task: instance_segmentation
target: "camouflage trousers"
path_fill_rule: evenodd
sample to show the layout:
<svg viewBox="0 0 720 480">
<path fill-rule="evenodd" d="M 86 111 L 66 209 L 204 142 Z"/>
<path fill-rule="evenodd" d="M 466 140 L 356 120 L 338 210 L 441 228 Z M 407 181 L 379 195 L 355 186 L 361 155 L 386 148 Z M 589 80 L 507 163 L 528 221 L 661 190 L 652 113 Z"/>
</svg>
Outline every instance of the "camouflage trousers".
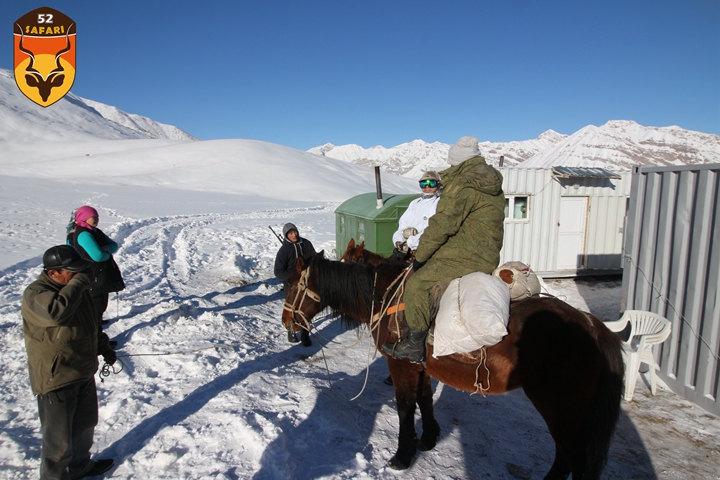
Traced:
<svg viewBox="0 0 720 480">
<path fill-rule="evenodd" d="M 449 281 L 455 278 L 461 277 L 478 270 L 473 266 L 448 265 L 430 261 L 411 276 L 406 285 L 404 297 L 406 322 L 413 329 L 423 331 L 428 330 L 430 325 L 430 293 L 433 286 L 439 281 Z"/>
</svg>

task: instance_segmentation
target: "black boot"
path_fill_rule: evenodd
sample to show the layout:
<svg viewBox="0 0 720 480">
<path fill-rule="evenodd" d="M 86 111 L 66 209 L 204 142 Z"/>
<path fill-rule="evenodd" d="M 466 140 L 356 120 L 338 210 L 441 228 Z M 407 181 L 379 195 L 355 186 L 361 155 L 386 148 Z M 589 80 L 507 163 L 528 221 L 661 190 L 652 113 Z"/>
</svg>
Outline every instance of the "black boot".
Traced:
<svg viewBox="0 0 720 480">
<path fill-rule="evenodd" d="M 294 331 L 291 329 L 292 330 L 288 330 L 288 341 L 291 343 L 297 343 L 299 342 L 296 336 Z"/>
<path fill-rule="evenodd" d="M 97 476 L 102 474 L 108 471 L 114 467 L 115 463 L 113 459 L 102 459 L 95 461 L 91 460 L 92 467 L 82 476 L 77 478 L 84 478 L 92 476 Z"/>
<path fill-rule="evenodd" d="M 417 330 L 410 328 L 409 335 L 396 344 L 389 343 L 385 344 L 381 347 L 384 352 L 396 359 L 407 359 L 414 363 L 421 363 L 425 358 L 425 342 L 428 332 Z"/>
<path fill-rule="evenodd" d="M 306 347 L 312 346 L 312 342 L 310 338 L 308 330 L 303 329 L 301 332 L 301 337 L 302 345 Z"/>
</svg>

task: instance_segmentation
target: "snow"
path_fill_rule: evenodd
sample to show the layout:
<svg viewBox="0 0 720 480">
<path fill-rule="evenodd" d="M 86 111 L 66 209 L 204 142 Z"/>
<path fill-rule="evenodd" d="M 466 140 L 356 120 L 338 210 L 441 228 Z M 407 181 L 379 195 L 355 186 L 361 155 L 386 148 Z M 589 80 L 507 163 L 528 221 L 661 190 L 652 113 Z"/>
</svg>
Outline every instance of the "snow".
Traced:
<svg viewBox="0 0 720 480">
<path fill-rule="evenodd" d="M 636 165 L 660 166 L 690 165 L 720 162 L 720 136 L 685 130 L 677 126 L 663 127 L 646 127 L 632 121 L 614 120 L 600 126 L 589 125 L 568 136 L 549 129 L 535 139 L 520 141 L 500 142 L 480 141 L 479 146 L 480 152 L 491 165 L 498 166 L 502 155 L 504 167 L 531 168 L 550 168 L 556 166 L 579 167 L 596 167 L 618 172 L 629 171 Z M 383 170 L 410 178 L 419 178 L 425 170 L 443 170 L 449 166 L 446 162 L 448 151 L 451 145 L 437 142 L 431 144 L 421 140 L 414 141 L 388 148 L 376 146 L 366 150 L 355 144 L 337 146 L 328 144 L 310 149 L 310 152 L 362 165 L 380 165 Z"/>
<path fill-rule="evenodd" d="M 174 126 L 164 124 L 139 115 L 128 114 L 114 107 L 90 100 L 85 99 L 69 93 L 50 108 L 44 108 L 27 100 L 18 88 L 10 70 L 0 68 L 0 140 L 13 141 L 21 138 L 26 141 L 33 140 L 74 141 L 99 139 L 162 138 L 181 140 L 195 140 L 194 137 Z"/>
<path fill-rule="evenodd" d="M 63 241 L 70 210 L 87 203 L 100 211 L 100 227 L 121 245 L 116 256 L 128 288 L 109 302 L 107 334 L 118 341 L 123 370 L 98 380 L 100 419 L 95 433 L 94 456 L 116 459 L 112 478 L 163 479 L 425 479 L 542 478 L 552 463 L 554 448 L 544 423 L 522 391 L 491 397 L 464 393 L 434 382 L 435 412 L 443 432 L 434 450 L 419 453 L 410 469 L 399 474 L 386 466 L 396 447 L 398 423 L 393 390 L 381 381 L 388 375 L 385 359 L 373 355 L 372 343 L 327 318 L 317 318 L 313 347 L 289 344 L 280 322 L 283 295 L 271 269 L 279 243 L 267 226 L 279 231 L 288 220 L 329 255 L 336 248 L 334 208 L 347 197 L 374 190 L 372 169 L 250 139 L 197 142 L 172 140 L 0 141 L 0 328 L 2 332 L 0 375 L 0 479 L 37 478 L 40 438 L 36 405 L 29 386 L 20 312 L 21 292 L 40 272 L 42 251 Z M 650 396 L 646 379 L 641 375 L 633 403 L 625 403 L 603 478 L 720 478 L 720 420 L 675 395 L 661 382 L 657 396 Z M 604 319 L 616 319 L 620 298 L 620 279 L 545 280 L 547 290 Z M 382 187 L 391 193 L 413 192 L 416 181 L 384 174 Z M 14 116 L 0 119 L 20 133 L 25 127 Z"/>
</svg>

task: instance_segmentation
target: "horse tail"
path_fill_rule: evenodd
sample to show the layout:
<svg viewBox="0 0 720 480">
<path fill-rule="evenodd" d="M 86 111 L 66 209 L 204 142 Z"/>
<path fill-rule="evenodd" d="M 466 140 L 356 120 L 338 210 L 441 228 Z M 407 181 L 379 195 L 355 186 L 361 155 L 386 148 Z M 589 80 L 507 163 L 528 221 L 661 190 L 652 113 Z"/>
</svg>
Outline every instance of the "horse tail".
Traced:
<svg viewBox="0 0 720 480">
<path fill-rule="evenodd" d="M 606 461 L 611 439 L 619 417 L 623 384 L 624 366 L 621 343 L 619 336 L 605 328 L 599 320 L 595 319 L 594 324 L 598 333 L 596 340 L 599 349 L 603 357 L 603 365 L 596 391 L 586 422 L 586 430 L 585 473 L 584 478 L 593 479 L 599 478 L 601 472 Z"/>
</svg>

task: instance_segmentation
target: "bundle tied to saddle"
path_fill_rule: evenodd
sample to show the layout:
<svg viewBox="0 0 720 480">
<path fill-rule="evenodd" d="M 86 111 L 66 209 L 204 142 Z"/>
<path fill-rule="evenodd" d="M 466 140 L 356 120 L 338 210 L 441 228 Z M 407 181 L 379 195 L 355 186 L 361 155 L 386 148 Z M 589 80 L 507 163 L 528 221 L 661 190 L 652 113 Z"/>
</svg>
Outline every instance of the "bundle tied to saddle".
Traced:
<svg viewBox="0 0 720 480">
<path fill-rule="evenodd" d="M 456 353 L 469 353 L 477 350 L 484 346 L 491 346 L 501 341 L 504 336 L 508 334 L 507 327 L 509 317 L 510 291 L 507 284 L 498 277 L 479 272 L 475 272 L 459 278 L 453 279 L 441 299 L 435 323 L 433 358 Z"/>
<path fill-rule="evenodd" d="M 521 262 L 516 261 L 512 261 L 504 264 L 495 269 L 492 274 L 502 279 L 509 286 L 511 302 L 531 297 L 540 293 L 541 289 L 540 281 L 536 273 L 527 265 Z"/>
</svg>

